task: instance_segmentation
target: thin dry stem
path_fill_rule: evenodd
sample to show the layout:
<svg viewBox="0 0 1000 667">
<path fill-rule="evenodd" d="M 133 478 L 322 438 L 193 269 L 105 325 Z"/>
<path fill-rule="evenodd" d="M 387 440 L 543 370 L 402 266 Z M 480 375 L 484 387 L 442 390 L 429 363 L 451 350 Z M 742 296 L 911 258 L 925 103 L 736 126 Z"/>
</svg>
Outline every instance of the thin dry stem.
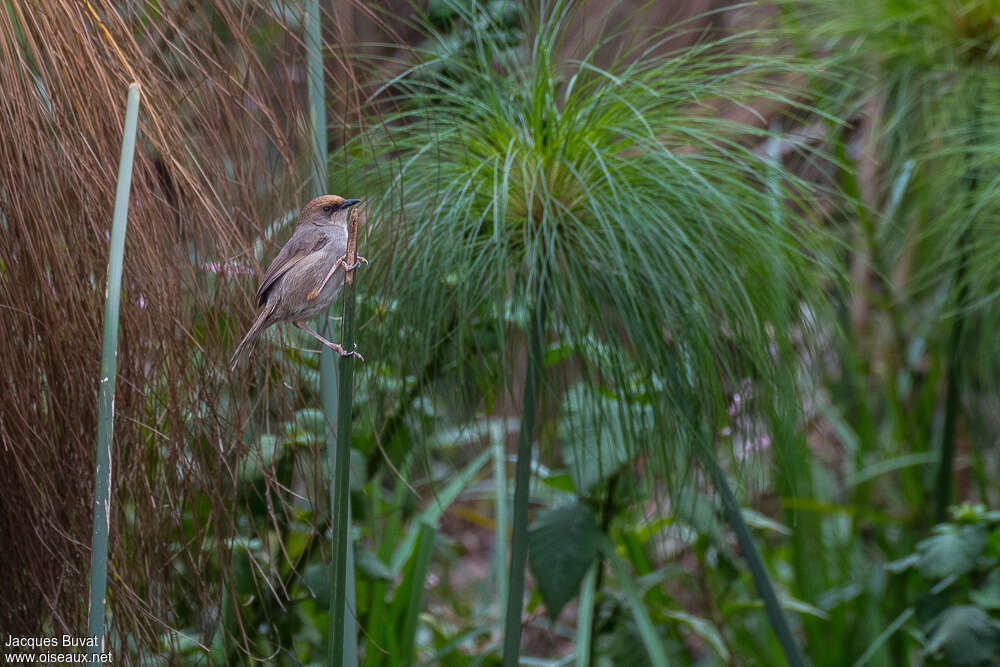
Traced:
<svg viewBox="0 0 1000 667">
<path fill-rule="evenodd" d="M 130 80 L 141 81 L 144 95 L 125 254 L 114 445 L 112 538 L 108 602 L 114 618 L 112 643 L 128 653 L 126 637 L 145 660 L 157 661 L 185 619 L 198 618 L 195 641 L 209 645 L 218 627 L 223 587 L 233 591 L 234 540 L 300 521 L 302 484 L 265 465 L 262 484 L 243 484 L 239 469 L 263 457 L 255 434 L 272 432 L 314 398 L 285 387 L 295 384 L 292 364 L 254 379 L 231 377 L 224 360 L 252 311 L 252 277 L 281 241 L 269 238 L 258 257 L 254 243 L 275 220 L 302 204 L 308 174 L 303 41 L 293 17 L 276 11 L 281 4 L 260 0 L 237 4 L 226 1 L 165 3 L 137 13 L 109 0 L 39 2 L 8 2 L 0 13 L 0 328 L 10 353 L 0 356 L 0 532 L 0 568 L 5 574 L 0 597 L 0 626 L 13 635 L 81 634 L 84 624 L 93 482 L 103 294 L 125 96 Z M 340 46 L 327 54 L 329 97 L 340 101 L 332 124 L 363 123 L 355 110 L 364 93 L 356 88 L 341 22 L 327 17 L 324 42 Z M 289 560 L 280 548 L 276 557 L 264 559 L 245 549 L 260 594 L 279 611 L 288 593 L 280 584 Z M 236 617 L 229 642 L 252 652 L 237 600 L 229 599 Z M 270 525 L 249 528 L 236 521 L 263 502 Z M 309 479 L 309 455 L 298 458 L 296 480 Z M 364 16 L 368 10 L 344 4 L 337 10 Z M 312 498 L 325 498 L 323 489 L 309 489 Z"/>
</svg>

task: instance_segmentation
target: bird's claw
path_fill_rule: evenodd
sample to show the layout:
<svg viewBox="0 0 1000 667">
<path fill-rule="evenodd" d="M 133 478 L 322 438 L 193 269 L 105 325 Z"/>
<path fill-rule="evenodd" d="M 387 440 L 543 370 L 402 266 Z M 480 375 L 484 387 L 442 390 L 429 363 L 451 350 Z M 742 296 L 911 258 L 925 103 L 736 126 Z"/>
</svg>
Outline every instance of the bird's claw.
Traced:
<svg viewBox="0 0 1000 667">
<path fill-rule="evenodd" d="M 365 361 L 364 357 L 357 351 L 357 344 L 355 343 L 353 350 L 347 351 L 341 348 L 339 352 L 342 357 L 350 356 L 354 356 L 361 362 Z"/>
<path fill-rule="evenodd" d="M 359 361 L 364 362 L 365 360 L 363 356 L 355 350 L 358 348 L 356 342 L 353 350 L 349 351 L 345 350 L 342 346 L 336 343 L 327 342 L 329 348 L 343 357 L 353 356 L 359 359 Z"/>
<path fill-rule="evenodd" d="M 343 267 L 347 271 L 352 271 L 354 270 L 363 264 L 368 265 L 369 263 L 367 259 L 359 255 L 356 258 L 356 262 L 352 265 L 348 265 L 346 262 L 346 256 L 341 257 L 338 261 L 338 265 Z"/>
</svg>

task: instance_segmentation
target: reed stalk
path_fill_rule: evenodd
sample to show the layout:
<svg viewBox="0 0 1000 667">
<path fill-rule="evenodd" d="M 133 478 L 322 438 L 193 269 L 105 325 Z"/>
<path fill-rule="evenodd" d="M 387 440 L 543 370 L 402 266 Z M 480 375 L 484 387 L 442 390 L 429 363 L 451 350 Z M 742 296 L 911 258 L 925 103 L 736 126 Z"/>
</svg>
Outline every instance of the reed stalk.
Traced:
<svg viewBox="0 0 1000 667">
<path fill-rule="evenodd" d="M 934 521 L 940 523 L 947 520 L 947 510 L 953 499 L 953 483 L 958 421 L 961 413 L 961 395 L 964 388 L 964 373 L 963 362 L 966 356 L 963 350 L 970 298 L 968 267 L 973 243 L 971 222 L 959 238 L 958 265 L 955 270 L 956 302 L 954 323 L 949 334 L 946 373 L 946 391 L 944 417 L 938 466 L 936 475 Z M 981 142 L 981 90 L 977 90 L 974 96 L 975 102 L 972 106 L 971 129 L 967 153 L 969 165 L 964 178 L 967 192 L 967 207 L 970 216 L 975 215 L 976 193 L 979 183 L 979 169 L 974 163 L 974 152 Z"/>
<path fill-rule="evenodd" d="M 789 667 L 806 667 L 808 663 L 793 633 L 779 601 L 773 584 L 747 525 L 743 518 L 741 509 L 729 484 L 725 473 L 713 455 L 709 454 L 703 457 L 704 463 L 709 470 L 721 499 L 725 516 L 736 537 L 742 554 L 750 571 L 756 588 L 763 602 L 765 612 L 784 652 Z"/>
<path fill-rule="evenodd" d="M 348 541 L 350 520 L 349 493 L 343 493 L 344 507 L 339 507 L 341 476 L 334 474 L 338 453 L 340 423 L 338 407 L 345 399 L 339 392 L 338 380 L 332 351 L 321 345 L 320 356 L 321 401 L 327 426 L 327 452 L 331 481 L 330 497 L 332 518 L 345 517 L 343 526 L 335 521 L 332 542 L 333 556 L 331 575 L 336 582 L 341 558 L 346 572 L 346 583 L 339 588 L 334 586 L 330 616 L 330 656 L 340 653 L 340 658 L 331 664 L 358 665 L 357 638 L 353 629 L 353 617 L 344 611 L 354 608 L 355 591 L 353 572 L 353 552 Z M 313 160 L 313 197 L 326 194 L 328 157 L 321 17 L 318 0 L 310 0 L 307 7 L 305 40 L 307 55 L 307 79 Z M 349 473 L 345 469 L 342 483 L 346 491 L 349 484 Z M 323 333 L 328 336 L 328 316 L 321 325 Z M 349 425 L 351 396 L 347 395 L 347 420 Z M 352 309 L 353 315 L 353 288 L 350 288 Z M 356 234 L 356 212 L 352 220 Z M 345 284 L 345 309 L 348 290 Z M 349 441 L 344 450 L 349 453 Z"/>
<path fill-rule="evenodd" d="M 539 401 L 539 391 L 543 370 L 543 340 L 546 317 L 546 306 L 544 286 L 540 284 L 529 327 L 529 344 L 525 377 L 516 469 L 512 543 L 508 582 L 503 651 L 503 664 L 507 667 L 518 666 L 521 634 L 521 621 L 528 542 L 527 537 L 528 509 L 530 490 L 531 464 L 533 452 L 533 436 Z"/>
<path fill-rule="evenodd" d="M 129 86 L 111 232 L 103 326 L 103 342 L 98 404 L 99 413 L 97 447 L 88 623 L 88 637 L 101 637 L 100 645 L 88 648 L 88 665 L 99 665 L 98 654 L 104 652 L 105 618 L 108 550 L 111 515 L 111 448 L 113 435 L 119 317 L 124 248 L 133 167 L 140 93 L 139 84 L 134 82 Z"/>
<path fill-rule="evenodd" d="M 339 387 L 343 389 L 338 396 L 335 447 L 328 449 L 332 474 L 331 493 L 332 543 L 332 588 L 330 618 L 330 665 L 357 665 L 356 633 L 353 628 L 354 622 L 352 549 L 350 539 L 350 500 L 349 487 L 353 391 L 354 356 L 340 356 L 339 373 Z M 353 347 L 356 322 L 354 272 L 348 270 L 342 292 L 343 310 L 341 344 L 348 350 Z M 355 208 L 349 216 L 346 261 L 349 267 L 357 263 L 357 240 L 359 221 L 359 213 Z"/>
</svg>

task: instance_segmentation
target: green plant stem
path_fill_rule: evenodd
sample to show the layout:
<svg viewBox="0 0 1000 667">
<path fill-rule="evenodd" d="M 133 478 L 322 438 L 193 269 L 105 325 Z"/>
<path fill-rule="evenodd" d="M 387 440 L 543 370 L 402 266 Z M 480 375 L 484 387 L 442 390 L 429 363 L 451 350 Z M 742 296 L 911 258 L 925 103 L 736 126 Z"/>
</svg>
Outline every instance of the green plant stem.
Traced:
<svg viewBox="0 0 1000 667">
<path fill-rule="evenodd" d="M 318 0 L 310 0 L 307 7 L 305 40 L 307 63 L 307 82 L 310 116 L 313 175 L 313 197 L 326 193 L 327 137 L 321 27 L 321 21 Z"/>
<path fill-rule="evenodd" d="M 111 449 L 113 433 L 117 359 L 117 346 L 124 247 L 130 190 L 133 167 L 140 93 L 139 83 L 129 85 L 111 234 L 103 327 L 103 342 L 98 405 L 99 414 L 97 441 L 90 590 L 88 620 L 88 637 L 101 637 L 99 646 L 88 648 L 88 665 L 99 665 L 98 654 L 104 652 L 104 639 L 108 550 L 111 510 Z"/>
<path fill-rule="evenodd" d="M 955 455 L 957 422 L 960 410 L 960 399 L 962 383 L 962 342 L 964 338 L 965 315 L 962 311 L 967 307 L 968 291 L 966 275 L 967 248 L 963 248 L 959 266 L 956 272 L 956 279 L 960 284 L 957 300 L 959 310 L 950 334 L 946 378 L 947 387 L 945 401 L 945 410 L 939 461 L 936 478 L 935 507 L 935 522 L 945 521 L 947 517 L 947 509 L 953 500 L 952 481 Z M 961 241 L 964 245 L 967 234 L 963 234 Z"/>
<path fill-rule="evenodd" d="M 534 430 L 538 406 L 539 388 L 542 377 L 543 354 L 542 343 L 544 334 L 547 306 L 544 291 L 544 285 L 540 285 L 528 332 L 529 343 L 526 368 L 516 470 L 511 555 L 508 582 L 508 595 L 506 608 L 503 653 L 503 664 L 507 667 L 517 667 L 521 634 L 521 620 L 527 552 L 527 523 Z"/>
<path fill-rule="evenodd" d="M 960 403 L 963 381 L 963 360 L 965 353 L 962 348 L 965 336 L 966 314 L 969 305 L 968 266 L 972 235 L 971 221 L 958 240 L 960 257 L 955 273 L 955 281 L 958 288 L 956 299 L 956 318 L 950 333 L 946 377 L 947 383 L 944 420 L 942 431 L 939 464 L 937 472 L 935 499 L 935 522 L 944 522 L 947 518 L 947 510 L 952 501 L 953 474 L 957 431 L 957 423 L 961 407 Z M 970 154 L 979 142 L 980 108 L 981 94 L 974 95 L 972 127 L 969 145 Z M 978 168 L 970 166 L 966 175 L 968 200 L 970 215 L 975 203 L 974 199 L 979 179 Z"/>
<path fill-rule="evenodd" d="M 506 545 L 508 525 L 508 503 L 506 469 L 506 453 L 502 434 L 494 434 L 492 443 L 494 464 L 494 478 L 496 525 L 495 534 L 496 580 L 497 601 L 500 608 L 500 615 L 503 615 L 503 606 L 507 597 L 508 586 L 506 576 L 505 567 L 507 563 L 507 552 Z"/>
<path fill-rule="evenodd" d="M 605 497 L 601 507 L 601 533 L 606 536 L 610 534 L 611 523 L 617 511 L 615 500 L 615 490 L 621 474 L 617 472 L 608 479 L 605 490 Z M 596 654 L 597 628 L 599 618 L 591 612 L 589 616 L 591 627 L 588 633 L 590 644 L 586 650 L 591 659 Z M 604 580 L 604 558 L 599 552 L 594 568 L 594 579 L 591 584 L 597 592 L 602 589 Z"/>
<path fill-rule="evenodd" d="M 744 558 L 749 568 L 757 590 L 763 601 L 765 610 L 774 631 L 783 649 L 790 667 L 804 667 L 808 664 L 792 632 L 778 599 L 772 582 L 750 532 L 742 516 L 741 509 L 732 491 L 724 472 L 713 455 L 709 454 L 703 457 L 704 463 L 709 469 L 723 504 L 724 511 L 728 521 L 735 534 Z"/>
<path fill-rule="evenodd" d="M 328 454 L 332 457 L 330 468 L 333 475 L 331 490 L 332 550 L 332 586 L 330 620 L 330 649 L 331 665 L 357 665 L 356 634 L 354 630 L 353 579 L 348 577 L 352 564 L 352 547 L 350 537 L 350 463 L 353 393 L 354 356 L 340 356 L 338 406 L 336 426 L 336 446 L 333 451 L 328 447 Z M 353 347 L 356 327 L 355 288 L 353 274 L 348 273 L 342 290 L 343 310 L 341 344 L 348 350 Z M 348 265 L 355 263 L 357 255 L 358 213 L 355 209 L 349 218 L 347 260 Z"/>
<path fill-rule="evenodd" d="M 340 384 L 335 370 L 332 351 L 324 346 L 320 352 L 321 398 L 327 426 L 327 452 L 331 481 L 332 558 L 331 575 L 333 580 L 330 617 L 329 654 L 333 665 L 357 665 L 357 638 L 354 626 L 355 590 L 353 572 L 353 551 L 350 539 L 351 515 L 349 489 L 349 468 L 352 391 L 352 365 L 346 369 L 343 361 L 340 368 Z M 326 194 L 327 139 L 325 94 L 323 77 L 322 28 L 318 0 L 310 0 L 307 9 L 305 37 L 307 61 L 307 81 L 310 115 L 313 174 L 313 197 Z M 348 346 L 353 340 L 354 318 L 354 286 L 346 283 L 343 290 L 344 308 L 343 339 Z M 326 317 L 323 324 L 324 334 L 330 319 Z"/>
</svg>

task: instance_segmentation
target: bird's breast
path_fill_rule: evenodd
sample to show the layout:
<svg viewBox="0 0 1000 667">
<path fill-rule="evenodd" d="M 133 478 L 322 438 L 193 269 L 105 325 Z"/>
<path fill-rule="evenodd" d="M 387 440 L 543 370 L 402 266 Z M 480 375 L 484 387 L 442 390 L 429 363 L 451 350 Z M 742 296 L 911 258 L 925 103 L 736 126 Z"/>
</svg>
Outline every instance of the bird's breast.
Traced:
<svg viewBox="0 0 1000 667">
<path fill-rule="evenodd" d="M 345 273 L 343 267 L 337 267 L 318 294 L 316 291 L 346 251 L 346 241 L 341 249 L 335 239 L 319 250 L 305 257 L 289 270 L 281 280 L 282 302 L 290 309 L 290 316 L 307 320 L 324 312 L 337 297 L 343 285 Z"/>
</svg>

